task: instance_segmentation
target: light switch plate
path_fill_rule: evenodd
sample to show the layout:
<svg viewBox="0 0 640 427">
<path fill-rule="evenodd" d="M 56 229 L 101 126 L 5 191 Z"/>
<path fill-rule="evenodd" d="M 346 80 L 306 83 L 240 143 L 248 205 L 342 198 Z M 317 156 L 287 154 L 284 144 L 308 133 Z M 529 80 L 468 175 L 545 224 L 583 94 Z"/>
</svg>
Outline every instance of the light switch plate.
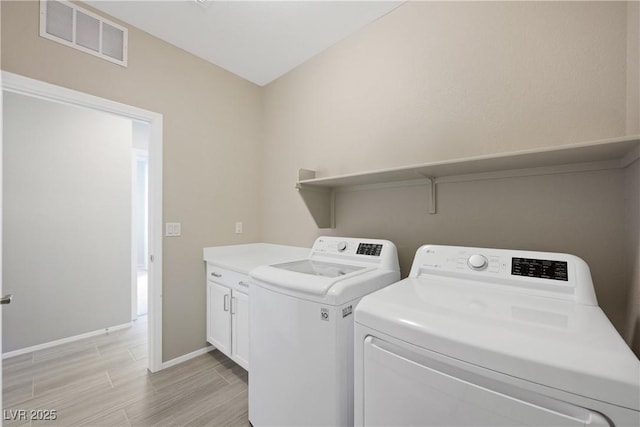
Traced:
<svg viewBox="0 0 640 427">
<path fill-rule="evenodd" d="M 173 237 L 180 236 L 181 234 L 181 223 L 166 223 L 165 230 L 165 236 L 169 237 Z"/>
<path fill-rule="evenodd" d="M 241 222 L 236 222 L 235 225 L 235 233 L 238 234 L 242 234 L 243 232 L 243 223 Z"/>
</svg>

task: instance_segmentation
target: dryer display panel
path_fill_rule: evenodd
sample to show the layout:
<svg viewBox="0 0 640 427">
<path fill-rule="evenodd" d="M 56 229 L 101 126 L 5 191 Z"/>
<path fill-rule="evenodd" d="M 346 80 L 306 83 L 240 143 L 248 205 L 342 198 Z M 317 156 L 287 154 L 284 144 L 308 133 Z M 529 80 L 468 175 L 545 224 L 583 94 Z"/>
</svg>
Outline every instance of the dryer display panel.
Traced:
<svg viewBox="0 0 640 427">
<path fill-rule="evenodd" d="M 513 275 L 548 279 L 564 281 L 568 281 L 567 266 L 567 262 L 563 261 L 546 260 L 523 258 L 514 258 L 512 260 L 511 274 Z"/>
</svg>

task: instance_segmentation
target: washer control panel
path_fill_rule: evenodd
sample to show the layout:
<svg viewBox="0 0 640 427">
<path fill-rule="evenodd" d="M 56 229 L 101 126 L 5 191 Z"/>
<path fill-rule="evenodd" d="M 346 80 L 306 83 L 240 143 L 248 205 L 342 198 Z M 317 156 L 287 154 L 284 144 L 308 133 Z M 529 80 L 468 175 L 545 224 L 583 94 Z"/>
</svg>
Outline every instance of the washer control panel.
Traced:
<svg viewBox="0 0 640 427">
<path fill-rule="evenodd" d="M 372 257 L 381 257 L 385 252 L 385 247 L 389 246 L 388 242 L 374 239 L 370 240 L 347 238 L 343 237 L 341 238 L 323 237 L 317 239 L 313 246 L 312 250 L 316 252 L 340 254 L 341 255 L 364 255 Z"/>
<path fill-rule="evenodd" d="M 353 238 L 349 237 L 323 236 L 317 238 L 312 247 L 309 259 L 315 259 L 330 262 L 339 262 L 352 265 L 361 265 L 372 266 L 378 268 L 383 268 L 394 271 L 399 271 L 399 266 L 396 246 L 390 241 L 382 239 Z"/>
<path fill-rule="evenodd" d="M 311 249 L 311 257 L 319 256 L 345 260 L 349 259 L 378 265 L 387 264 L 393 269 L 398 269 L 398 252 L 394 244 L 388 240 L 378 239 L 367 239 L 348 237 L 321 236 L 317 238 Z"/>
</svg>

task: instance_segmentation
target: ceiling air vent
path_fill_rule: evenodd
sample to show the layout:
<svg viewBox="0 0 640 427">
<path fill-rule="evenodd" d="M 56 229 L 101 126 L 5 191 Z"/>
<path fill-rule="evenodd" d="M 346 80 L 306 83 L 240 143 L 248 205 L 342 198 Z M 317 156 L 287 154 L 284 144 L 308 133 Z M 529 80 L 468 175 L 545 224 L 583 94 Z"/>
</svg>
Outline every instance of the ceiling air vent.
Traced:
<svg viewBox="0 0 640 427">
<path fill-rule="evenodd" d="M 127 44 L 128 34 L 126 28 L 107 20 L 72 3 L 62 0 L 40 0 L 40 36 L 96 56 L 126 67 L 127 63 Z"/>
</svg>

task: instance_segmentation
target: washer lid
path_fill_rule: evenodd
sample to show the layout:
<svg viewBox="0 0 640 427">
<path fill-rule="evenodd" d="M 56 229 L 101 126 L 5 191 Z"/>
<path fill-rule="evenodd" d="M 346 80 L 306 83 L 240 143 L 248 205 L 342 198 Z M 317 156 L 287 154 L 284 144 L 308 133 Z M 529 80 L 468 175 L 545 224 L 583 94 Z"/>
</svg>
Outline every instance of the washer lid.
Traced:
<svg viewBox="0 0 640 427">
<path fill-rule="evenodd" d="M 272 265 L 275 268 L 316 276 L 320 276 L 332 278 L 343 276 L 356 271 L 362 270 L 366 267 L 334 263 L 308 259 Z"/>
<path fill-rule="evenodd" d="M 504 292 L 485 284 L 456 278 L 422 276 L 418 278 L 408 278 L 363 298 L 354 311 L 356 322 L 402 340 L 454 358 L 529 381 L 575 394 L 640 411 L 640 362 L 619 335 L 599 307 L 548 298 Z"/>
<path fill-rule="evenodd" d="M 366 280 L 363 275 L 362 280 L 355 280 L 365 273 L 377 271 L 374 267 L 357 266 L 312 260 L 304 260 L 270 266 L 261 266 L 251 271 L 249 276 L 255 280 L 251 283 L 265 285 L 280 292 L 302 297 L 313 297 L 322 299 L 326 297 L 331 289 L 338 283 L 357 285 Z"/>
</svg>

